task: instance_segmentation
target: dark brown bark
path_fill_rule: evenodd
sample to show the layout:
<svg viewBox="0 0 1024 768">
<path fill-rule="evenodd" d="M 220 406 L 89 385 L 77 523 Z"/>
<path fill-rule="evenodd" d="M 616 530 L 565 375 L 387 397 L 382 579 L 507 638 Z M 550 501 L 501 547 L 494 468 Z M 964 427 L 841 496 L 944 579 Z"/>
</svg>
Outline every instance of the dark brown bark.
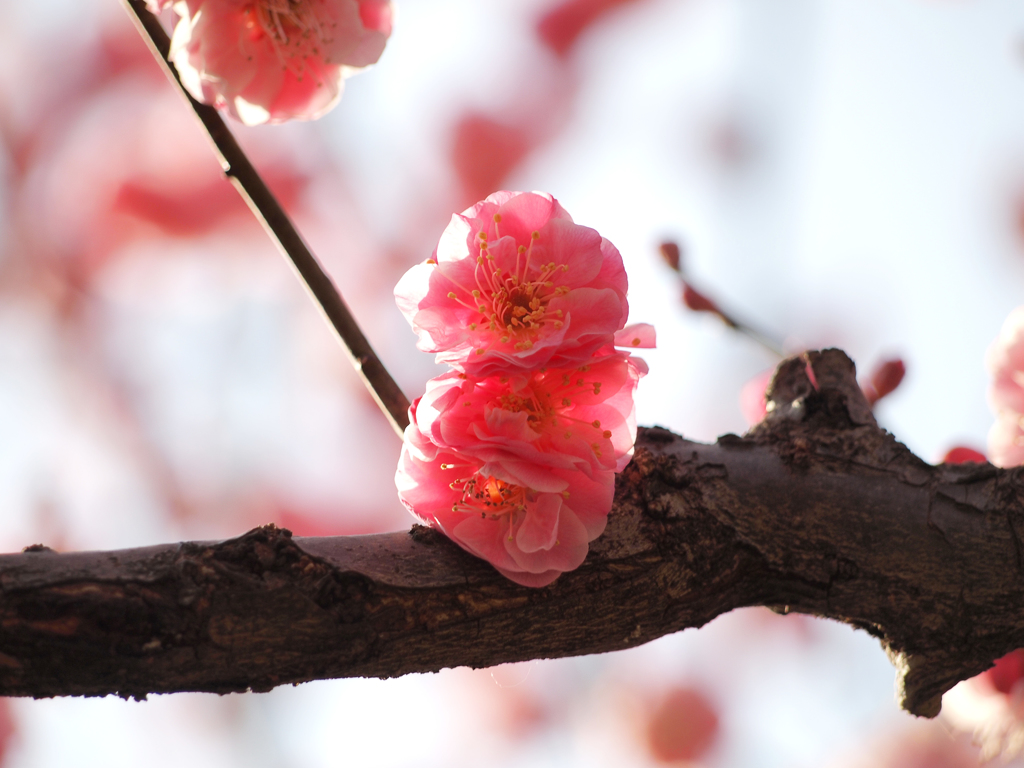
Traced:
<svg viewBox="0 0 1024 768">
<path fill-rule="evenodd" d="M 607 532 L 595 542 L 584 565 L 543 590 L 518 587 L 428 528 L 374 536 L 300 539 L 270 525 L 221 543 L 187 543 L 113 552 L 58 554 L 44 549 L 0 557 L 0 694 L 36 696 L 117 694 L 140 697 L 152 692 L 268 690 L 277 685 L 322 678 L 380 676 L 608 651 L 630 647 L 709 620 L 736 607 L 757 605 L 824 616 L 851 624 L 878 637 L 897 668 L 900 703 L 914 714 L 934 716 L 944 690 L 988 667 L 991 661 L 1024 643 L 1021 534 L 1024 518 L 1021 469 L 999 470 L 989 465 L 929 466 L 876 425 L 845 354 L 831 350 L 785 361 L 775 377 L 770 418 L 745 437 L 724 435 L 714 446 L 691 442 L 660 428 L 641 429 L 634 460 L 619 478 Z M 818 390 L 806 373 L 811 364 Z"/>
</svg>

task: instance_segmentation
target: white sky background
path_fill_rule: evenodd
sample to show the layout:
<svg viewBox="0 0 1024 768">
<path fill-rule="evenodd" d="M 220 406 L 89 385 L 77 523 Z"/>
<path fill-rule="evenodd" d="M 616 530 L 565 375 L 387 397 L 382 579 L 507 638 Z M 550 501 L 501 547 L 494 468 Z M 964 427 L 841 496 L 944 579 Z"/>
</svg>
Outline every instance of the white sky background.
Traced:
<svg viewBox="0 0 1024 768">
<path fill-rule="evenodd" d="M 651 0 L 623 11 L 585 36 L 569 63 L 580 87 L 563 130 L 517 169 L 508 187 L 551 191 L 579 223 L 595 227 L 622 250 L 631 282 L 632 319 L 657 325 L 660 349 L 645 354 L 652 368 L 637 397 L 640 424 L 659 423 L 698 440 L 746 429 L 736 401 L 743 382 L 775 361 L 753 343 L 681 308 L 677 283 L 657 259 L 656 245 L 664 236 L 681 238 L 692 279 L 736 313 L 787 339 L 792 347 L 842 346 L 864 371 L 886 354 L 905 358 L 908 378 L 877 410 L 881 422 L 927 461 L 959 442 L 983 449 L 991 417 L 985 402 L 984 352 L 1010 309 L 1024 302 L 1024 247 L 1015 223 L 1024 188 L 1024 5 L 1016 0 Z M 892 671 L 874 640 L 837 625 L 814 624 L 806 631 L 737 614 L 634 651 L 604 657 L 527 665 L 528 682 L 561 701 L 564 715 L 529 741 L 509 743 L 476 719 L 473 701 L 488 700 L 458 672 L 392 681 L 334 681 L 243 697 L 173 696 L 141 704 L 114 700 L 17 702 L 21 739 L 6 768 L 49 766 L 302 766 L 642 766 L 616 703 L 616 680 L 657 688 L 666 678 L 703 685 L 720 699 L 724 739 L 706 762 L 711 768 L 822 766 L 858 748 L 874 732 L 906 725 L 892 698 Z M 332 392 L 333 378 L 306 370 L 333 347 L 308 314 L 288 315 L 302 300 L 266 257 L 235 312 L 167 272 L 158 297 L 134 298 L 152 315 L 142 324 L 130 288 L 146 280 L 118 270 L 102 284 L 111 310 L 108 342 L 118 360 L 141 347 L 167 390 L 152 400 L 154 426 L 193 477 L 220 461 L 232 473 L 273 461 L 282 487 L 320 488 L 318 498 L 371 504 L 384 469 L 370 463 L 391 448 L 358 451 L 314 423 L 330 417 L 351 435 L 374 434 L 351 392 Z M 396 245 L 420 233 L 425 258 L 450 214 L 423 203 L 436 185 L 449 184 L 446 156 L 449 128 L 465 108 L 495 109 L 535 57 L 547 55 L 530 35 L 541 0 L 398 0 L 398 27 L 379 66 L 349 81 L 341 106 L 317 125 L 268 129 L 288 142 L 316 132 L 327 141 L 351 191 L 351 209 L 335 215 L 358 218 L 367 241 Z M 103 548 L 149 543 L 179 536 L 129 462 L 85 447 L 107 428 L 99 416 L 83 426 L 45 323 L 29 306 L 0 306 L 0 502 L 11 512 L 0 540 L 16 548 L 37 532 L 29 521 L 35 489 L 59 479 L 57 495 L 77 499 L 65 514 L 79 541 Z M 386 361 L 412 395 L 434 371 L 374 276 L 387 271 L 356 257 L 373 247 L 329 242 L 330 230 L 310 224 L 309 237 L 343 288 L 354 275 L 371 287 L 349 298 Z M 3 9 L 8 26 L 40 39 L 73 25 L 66 0 L 50 0 Z M 713 131 L 727 123 L 750 143 L 750 162 L 730 166 L 707 150 Z M 227 363 L 216 344 L 239 321 L 250 351 Z M 202 429 L 212 418 L 223 439 L 196 452 L 182 423 Z M 141 246 L 131 270 L 167 267 Z M 281 413 L 272 407 L 284 392 L 306 405 Z M 93 0 L 101 19 L 121 11 L 113 0 Z M 305 351 L 291 347 L 296 329 L 313 339 Z M 191 395 L 189 380 L 225 393 Z"/>
</svg>

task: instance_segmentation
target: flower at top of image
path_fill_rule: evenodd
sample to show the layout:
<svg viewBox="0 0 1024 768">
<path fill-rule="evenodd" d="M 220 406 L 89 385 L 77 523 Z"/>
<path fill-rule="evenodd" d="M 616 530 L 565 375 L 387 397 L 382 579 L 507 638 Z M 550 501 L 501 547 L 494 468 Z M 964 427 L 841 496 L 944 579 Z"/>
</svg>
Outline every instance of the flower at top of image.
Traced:
<svg viewBox="0 0 1024 768">
<path fill-rule="evenodd" d="M 339 101 L 345 77 L 378 61 L 391 32 L 393 11 L 389 0 L 176 0 L 149 0 L 149 8 L 156 13 L 171 5 L 180 18 L 172 36 L 170 56 L 187 90 L 198 100 L 227 111 L 246 125 L 320 118 Z"/>
<path fill-rule="evenodd" d="M 395 288 L 396 302 L 419 336 L 418 348 L 431 352 L 453 369 L 427 382 L 426 393 L 412 404 L 396 477 L 399 499 L 417 519 L 443 532 L 465 550 L 491 563 L 504 576 L 524 586 L 542 587 L 583 564 L 591 542 L 603 532 L 612 506 L 616 474 L 631 461 L 636 434 L 634 391 L 648 366 L 625 350 L 655 346 L 654 328 L 642 323 L 624 327 L 627 316 L 626 277 L 619 252 L 593 229 L 576 225 L 553 197 L 540 193 L 498 192 L 452 219 L 431 259 L 410 269 Z"/>
<path fill-rule="evenodd" d="M 484 376 L 502 370 L 543 366 L 571 366 L 583 363 L 598 349 L 612 343 L 615 333 L 624 327 L 629 310 L 626 298 L 627 280 L 619 251 L 593 229 L 577 225 L 553 197 L 544 193 L 499 192 L 452 218 L 431 258 L 409 270 L 395 288 L 397 304 L 418 335 L 420 350 L 437 353 L 437 359 L 471 375 Z"/>
</svg>

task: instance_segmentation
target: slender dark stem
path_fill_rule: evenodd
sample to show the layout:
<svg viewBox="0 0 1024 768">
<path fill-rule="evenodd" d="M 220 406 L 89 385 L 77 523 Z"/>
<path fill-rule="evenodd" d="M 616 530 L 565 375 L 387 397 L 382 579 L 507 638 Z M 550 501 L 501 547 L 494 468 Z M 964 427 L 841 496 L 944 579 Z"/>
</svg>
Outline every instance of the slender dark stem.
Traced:
<svg viewBox="0 0 1024 768">
<path fill-rule="evenodd" d="M 719 316 L 728 327 L 747 336 L 768 351 L 780 358 L 785 358 L 786 356 L 781 343 L 769 335 L 738 319 L 724 311 L 719 311 Z"/>
<path fill-rule="evenodd" d="M 140 32 L 170 78 L 190 105 L 209 136 L 224 172 L 291 264 L 337 335 L 370 392 L 400 437 L 408 423 L 409 402 L 373 350 L 336 288 L 272 193 L 252 165 L 215 109 L 196 101 L 182 86 L 177 70 L 168 59 L 170 41 L 159 20 L 148 11 L 143 0 L 123 0 Z"/>
</svg>

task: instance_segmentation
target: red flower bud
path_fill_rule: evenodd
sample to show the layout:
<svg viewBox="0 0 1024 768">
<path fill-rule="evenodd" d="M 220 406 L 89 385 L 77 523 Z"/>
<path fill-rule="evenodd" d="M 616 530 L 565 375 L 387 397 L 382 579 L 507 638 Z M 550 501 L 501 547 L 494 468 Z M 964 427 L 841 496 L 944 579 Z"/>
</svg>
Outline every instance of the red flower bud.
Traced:
<svg viewBox="0 0 1024 768">
<path fill-rule="evenodd" d="M 681 253 L 678 244 L 672 241 L 666 241 L 660 244 L 659 249 L 661 255 L 664 261 L 676 272 L 681 272 Z"/>
<path fill-rule="evenodd" d="M 995 661 L 994 666 L 980 675 L 981 678 L 986 680 L 995 690 L 1007 695 L 1011 693 L 1016 685 L 1024 676 L 1024 649 L 1018 649 Z"/>
<path fill-rule="evenodd" d="M 881 362 L 872 372 L 867 383 L 861 387 L 869 404 L 873 405 L 879 400 L 889 394 L 897 388 L 905 376 L 905 365 L 901 359 L 897 358 Z"/>
<path fill-rule="evenodd" d="M 698 312 L 711 312 L 720 315 L 722 314 L 717 304 L 692 287 L 689 283 L 683 282 L 683 302 L 690 310 Z"/>
<path fill-rule="evenodd" d="M 987 458 L 983 453 L 967 447 L 961 446 L 956 446 L 949 450 L 943 458 L 941 463 L 953 464 L 968 463 L 987 463 Z"/>
</svg>

